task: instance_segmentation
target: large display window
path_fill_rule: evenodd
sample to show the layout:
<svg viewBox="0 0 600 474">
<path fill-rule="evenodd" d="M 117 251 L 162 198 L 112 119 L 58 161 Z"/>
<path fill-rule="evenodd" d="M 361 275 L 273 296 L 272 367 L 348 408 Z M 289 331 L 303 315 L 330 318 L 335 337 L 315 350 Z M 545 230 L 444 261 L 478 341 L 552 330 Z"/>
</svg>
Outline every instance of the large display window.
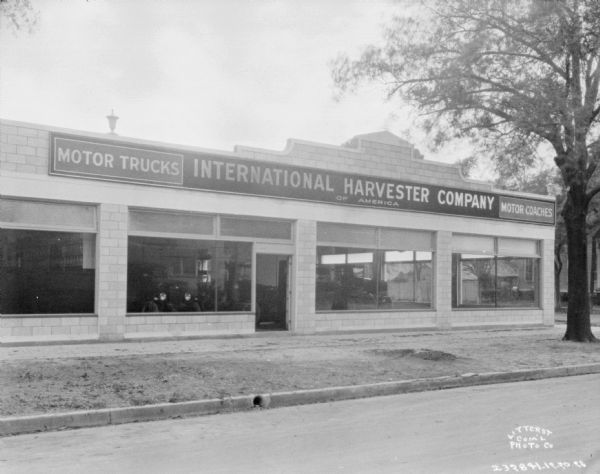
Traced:
<svg viewBox="0 0 600 474">
<path fill-rule="evenodd" d="M 433 253 L 431 249 L 432 235 L 428 232 L 319 223 L 316 270 L 316 311 L 411 309 L 430 308 L 432 304 L 433 282 Z M 322 245 L 333 241 L 346 243 L 346 245 Z"/>
<path fill-rule="evenodd" d="M 466 308 L 489 307 L 493 308 L 512 307 L 539 307 L 539 285 L 540 259 L 537 241 L 531 240 L 457 235 L 453 238 L 452 275 L 452 303 L 454 308 Z"/>
<path fill-rule="evenodd" d="M 0 313 L 5 315 L 86 314 L 95 312 L 96 234 L 96 207 L 92 205 L 6 198 L 0 198 Z"/>
<path fill-rule="evenodd" d="M 0 229 L 0 259 L 1 263 L 0 280 L 0 314 L 45 314 L 94 313 L 95 265 L 95 235 L 90 233 L 81 233 L 7 229 Z"/>
<path fill-rule="evenodd" d="M 130 236 L 128 246 L 128 263 L 127 312 L 160 312 L 205 311 L 218 312 L 251 311 L 251 284 L 252 250 L 251 243 L 222 241 Z"/>
</svg>

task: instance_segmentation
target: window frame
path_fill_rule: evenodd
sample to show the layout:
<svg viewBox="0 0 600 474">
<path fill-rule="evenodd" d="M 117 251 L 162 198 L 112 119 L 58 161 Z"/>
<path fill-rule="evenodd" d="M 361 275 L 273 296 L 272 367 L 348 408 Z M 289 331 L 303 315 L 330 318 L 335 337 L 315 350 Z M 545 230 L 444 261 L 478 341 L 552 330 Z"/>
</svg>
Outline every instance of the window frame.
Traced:
<svg viewBox="0 0 600 474">
<path fill-rule="evenodd" d="M 126 317 L 143 315 L 144 316 L 187 315 L 197 314 L 206 315 L 246 314 L 255 312 L 254 291 L 255 272 L 254 267 L 254 245 L 252 242 L 221 239 L 212 238 L 208 239 L 202 238 L 191 238 L 184 234 L 180 234 L 176 236 L 152 235 L 138 235 L 128 234 L 128 249 L 130 244 L 129 237 L 134 237 L 146 239 L 165 239 L 198 242 L 204 242 L 208 244 L 208 249 L 217 250 L 218 243 L 244 244 L 248 244 L 250 257 L 249 263 L 250 267 L 250 302 L 249 300 L 250 308 L 246 310 L 218 310 L 218 306 L 215 299 L 216 309 L 212 310 L 190 312 L 173 310 L 174 311 L 158 312 L 128 311 L 126 307 Z M 216 258 L 213 270 L 214 276 L 214 288 L 215 294 L 218 290 L 220 281 L 217 274 L 220 268 L 218 264 L 218 260 Z M 198 259 L 194 259 L 195 272 L 194 277 L 198 279 Z M 126 292 L 126 306 L 129 306 L 129 282 Z M 192 274 L 174 274 L 175 277 L 184 277 Z M 127 271 L 129 275 L 130 261 L 128 254 L 127 267 Z"/>
<path fill-rule="evenodd" d="M 0 202 L 20 202 L 25 204 L 45 206 L 44 205 L 64 206 L 66 208 L 84 207 L 89 209 L 91 216 L 91 223 L 86 224 L 78 223 L 41 224 L 37 222 L 2 220 L 0 217 L 0 231 L 5 230 L 37 231 L 42 232 L 66 233 L 79 234 L 89 234 L 94 236 L 95 243 L 94 262 L 94 298 L 93 311 L 84 313 L 0 313 L 0 318 L 97 318 L 97 302 L 98 268 L 98 207 L 97 203 L 65 201 L 48 199 L 38 199 L 25 197 L 7 196 L 0 196 Z"/>
<path fill-rule="evenodd" d="M 534 239 L 524 239 L 509 237 L 498 237 L 467 234 L 455 234 L 459 239 L 468 238 L 469 236 L 493 239 L 493 253 L 467 253 L 460 249 L 456 249 L 453 242 L 451 250 L 451 311 L 504 310 L 538 310 L 542 308 L 542 291 L 541 278 L 542 270 L 541 241 Z M 494 295 L 494 304 L 466 305 L 457 303 L 462 292 L 462 280 L 460 276 L 462 272 L 462 262 L 470 259 L 463 259 L 462 255 L 478 256 L 493 261 L 494 265 L 493 289 Z M 524 270 L 524 282 L 535 284 L 534 305 L 502 305 L 498 303 L 499 282 L 498 271 L 498 262 L 505 259 L 521 259 L 525 261 Z M 500 251 L 500 244 L 503 239 L 514 241 L 521 240 L 528 243 L 534 243 L 535 252 L 519 252 L 509 253 Z M 527 268 L 532 261 L 531 268 L 532 280 L 527 279 Z M 534 280 L 537 274 L 537 281 Z"/>
<path fill-rule="evenodd" d="M 355 225 L 342 223 L 317 222 L 317 231 L 316 254 L 317 258 L 316 267 L 319 267 L 319 247 L 323 247 L 370 250 L 373 254 L 373 262 L 374 272 L 377 272 L 375 285 L 377 293 L 375 297 L 376 307 L 371 309 L 317 309 L 317 302 L 315 297 L 315 313 L 322 313 L 353 313 L 360 312 L 364 313 L 383 312 L 418 312 L 435 311 L 435 274 L 436 268 L 435 263 L 436 255 L 434 243 L 435 232 L 427 230 Z M 412 252 L 412 259 L 409 263 L 413 265 L 413 297 L 416 292 L 416 276 L 415 265 L 427 262 L 431 265 L 430 301 L 428 306 L 409 308 L 392 308 L 380 307 L 380 300 L 382 296 L 379 289 L 381 283 L 384 279 L 385 256 L 386 252 Z M 390 248 L 382 245 L 382 236 L 385 232 L 389 235 L 396 234 L 401 236 L 404 231 L 414 238 L 418 234 L 427 235 L 428 244 L 416 249 Z M 372 231 L 373 239 L 369 241 L 357 242 L 322 240 L 318 238 L 327 232 L 319 229 L 319 225 L 336 230 L 346 228 L 358 230 L 356 235 L 362 234 L 368 236 Z M 417 252 L 428 252 L 431 256 L 430 260 L 417 260 Z M 318 280 L 317 269 L 315 267 L 315 293 L 316 295 Z M 412 303 L 416 303 L 413 298 Z"/>
</svg>

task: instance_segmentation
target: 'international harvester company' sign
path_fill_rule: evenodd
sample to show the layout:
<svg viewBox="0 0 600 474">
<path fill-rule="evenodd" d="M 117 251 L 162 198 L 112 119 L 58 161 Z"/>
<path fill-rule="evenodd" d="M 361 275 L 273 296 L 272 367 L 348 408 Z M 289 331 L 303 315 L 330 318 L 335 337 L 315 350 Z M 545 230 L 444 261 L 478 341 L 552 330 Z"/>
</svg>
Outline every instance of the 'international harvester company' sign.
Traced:
<svg viewBox="0 0 600 474">
<path fill-rule="evenodd" d="M 506 196 L 500 194 L 404 181 L 311 168 L 283 165 L 270 162 L 247 160 L 214 154 L 167 149 L 59 134 L 52 134 L 50 174 L 91 178 L 203 190 L 321 202 L 357 206 L 415 211 L 534 222 L 553 225 L 555 221 L 555 202 Z"/>
</svg>

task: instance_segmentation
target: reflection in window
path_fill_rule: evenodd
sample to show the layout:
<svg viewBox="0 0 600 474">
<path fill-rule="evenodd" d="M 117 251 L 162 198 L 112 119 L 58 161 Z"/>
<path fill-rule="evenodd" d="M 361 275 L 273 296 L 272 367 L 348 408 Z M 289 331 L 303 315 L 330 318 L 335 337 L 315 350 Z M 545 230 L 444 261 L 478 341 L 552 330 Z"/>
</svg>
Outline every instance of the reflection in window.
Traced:
<svg viewBox="0 0 600 474">
<path fill-rule="evenodd" d="M 392 308 L 427 307 L 431 306 L 432 290 L 432 252 L 394 251 L 392 252 L 384 252 L 384 265 L 382 277 L 382 284 L 380 284 L 380 301 L 388 304 Z"/>
<path fill-rule="evenodd" d="M 458 279 L 460 279 L 460 305 L 479 306 L 495 306 L 495 278 L 496 270 L 494 257 L 487 255 L 471 255 L 463 254 L 458 265 L 460 265 Z"/>
<path fill-rule="evenodd" d="M 95 263 L 95 234 L 0 229 L 0 313 L 9 314 L 39 314 L 94 313 Z"/>
<path fill-rule="evenodd" d="M 251 243 L 138 237 L 129 237 L 127 312 L 211 311 L 251 311 Z"/>
<path fill-rule="evenodd" d="M 357 310 L 422 308 L 431 306 L 432 284 L 432 252 L 394 251 L 319 246 L 317 249 L 316 310 Z"/>
<path fill-rule="evenodd" d="M 497 306 L 501 307 L 520 306 L 538 306 L 538 278 L 537 274 L 538 268 L 538 259 L 530 258 L 519 258 L 499 257 L 497 261 L 497 293 L 496 298 Z"/>
<path fill-rule="evenodd" d="M 488 255 L 453 254 L 453 276 L 452 280 L 453 294 L 453 307 L 519 307 L 538 306 L 539 297 L 538 286 L 539 278 L 538 274 L 539 264 L 539 258 L 513 257 L 496 257 Z"/>
</svg>

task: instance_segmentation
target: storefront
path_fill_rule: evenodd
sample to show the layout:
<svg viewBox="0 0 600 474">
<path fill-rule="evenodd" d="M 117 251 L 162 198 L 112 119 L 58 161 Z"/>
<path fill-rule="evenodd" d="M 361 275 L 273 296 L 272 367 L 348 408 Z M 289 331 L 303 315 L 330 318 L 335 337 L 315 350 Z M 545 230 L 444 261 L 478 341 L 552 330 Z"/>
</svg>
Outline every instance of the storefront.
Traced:
<svg viewBox="0 0 600 474">
<path fill-rule="evenodd" d="M 424 160 L 410 144 L 387 132 L 357 136 L 342 147 L 290 140 L 283 152 L 236 146 L 234 152 L 222 152 L 2 120 L 0 124 L 0 240 L 2 271 L 0 286 L 0 342 L 102 340 L 247 334 L 268 330 L 310 333 L 331 331 L 386 330 L 538 325 L 553 325 L 553 275 L 554 201 L 545 197 L 494 190 L 489 184 L 462 179 L 458 167 Z"/>
</svg>

